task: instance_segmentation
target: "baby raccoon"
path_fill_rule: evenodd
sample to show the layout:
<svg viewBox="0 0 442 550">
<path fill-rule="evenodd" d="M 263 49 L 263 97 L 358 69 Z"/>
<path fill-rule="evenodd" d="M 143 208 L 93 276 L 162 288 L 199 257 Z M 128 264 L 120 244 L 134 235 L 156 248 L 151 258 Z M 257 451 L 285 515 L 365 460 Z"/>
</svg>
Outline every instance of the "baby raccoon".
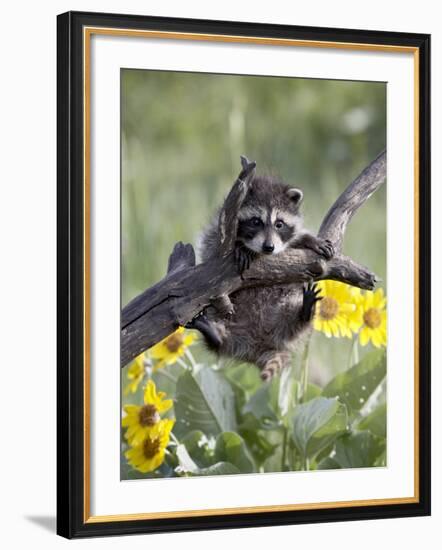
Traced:
<svg viewBox="0 0 442 550">
<path fill-rule="evenodd" d="M 320 299 L 315 284 L 294 283 L 290 284 L 242 289 L 213 303 L 202 315 L 193 320 L 190 326 L 201 331 L 209 347 L 219 355 L 255 363 L 261 371 L 262 380 L 268 380 L 288 363 L 296 341 L 310 327 L 316 301 Z M 236 247 L 234 257 L 240 273 L 244 272 L 257 256 L 279 254 L 289 247 L 296 248 L 309 248 L 328 260 L 335 254 L 331 242 L 316 237 L 304 230 L 299 209 L 303 196 L 301 189 L 292 188 L 275 178 L 255 176 L 239 212 Z M 200 252 L 203 261 L 207 261 L 221 253 L 217 218 L 205 231 L 202 238 Z"/>
</svg>

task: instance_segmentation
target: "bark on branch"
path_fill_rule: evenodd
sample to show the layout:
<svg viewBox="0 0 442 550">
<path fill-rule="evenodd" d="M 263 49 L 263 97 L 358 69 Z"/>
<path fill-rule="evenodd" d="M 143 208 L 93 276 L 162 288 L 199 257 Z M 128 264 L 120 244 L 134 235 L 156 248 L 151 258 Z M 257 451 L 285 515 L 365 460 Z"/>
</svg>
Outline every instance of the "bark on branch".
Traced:
<svg viewBox="0 0 442 550">
<path fill-rule="evenodd" d="M 195 265 L 195 253 L 191 244 L 177 243 L 170 257 L 167 275 L 159 282 L 146 290 L 125 306 L 122 313 L 121 342 L 121 363 L 122 367 L 139 354 L 170 334 L 180 325 L 184 325 L 190 321 L 216 298 L 223 294 L 231 294 L 240 289 L 255 286 L 265 286 L 325 279 L 333 279 L 365 289 L 373 289 L 377 280 L 373 272 L 341 253 L 343 240 L 347 224 L 356 211 L 386 179 L 386 153 L 383 152 L 353 181 L 330 208 L 320 227 L 319 236 L 330 239 L 335 246 L 336 255 L 328 262 L 311 250 L 290 249 L 279 255 L 262 258 L 254 261 L 249 269 L 239 276 L 233 260 L 233 247 L 236 236 L 236 216 L 253 177 L 255 164 L 242 157 L 243 169 L 233 186 L 227 200 L 228 208 L 221 210 L 219 226 L 224 246 L 224 257 Z"/>
</svg>

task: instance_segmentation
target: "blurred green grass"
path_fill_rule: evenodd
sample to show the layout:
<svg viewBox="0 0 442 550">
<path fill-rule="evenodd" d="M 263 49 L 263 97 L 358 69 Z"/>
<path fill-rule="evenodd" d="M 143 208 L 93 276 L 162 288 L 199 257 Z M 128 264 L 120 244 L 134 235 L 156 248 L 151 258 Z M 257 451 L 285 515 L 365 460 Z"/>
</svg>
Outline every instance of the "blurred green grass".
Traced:
<svg viewBox="0 0 442 550">
<path fill-rule="evenodd" d="M 316 230 L 328 208 L 344 189 L 386 146 L 386 85 L 381 83 L 168 72 L 125 69 L 121 72 L 122 162 L 122 305 L 164 276 L 170 251 L 178 240 L 196 244 L 199 233 L 228 192 L 240 168 L 239 155 L 244 154 L 257 161 L 258 171 L 277 174 L 289 183 L 301 187 L 305 196 L 303 209 L 306 227 Z M 384 185 L 356 214 L 347 231 L 344 251 L 373 270 L 386 281 L 386 190 Z M 350 341 L 333 340 L 332 347 L 323 335 L 316 334 L 313 342 L 312 371 L 318 377 L 329 377 L 347 359 Z"/>
</svg>

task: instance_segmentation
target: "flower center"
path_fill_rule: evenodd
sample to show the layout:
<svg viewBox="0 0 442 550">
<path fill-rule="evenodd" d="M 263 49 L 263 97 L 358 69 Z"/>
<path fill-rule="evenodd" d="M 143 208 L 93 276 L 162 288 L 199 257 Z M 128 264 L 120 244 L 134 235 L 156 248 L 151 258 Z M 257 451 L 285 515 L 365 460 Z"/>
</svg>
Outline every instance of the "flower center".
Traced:
<svg viewBox="0 0 442 550">
<path fill-rule="evenodd" d="M 143 451 L 144 455 L 147 459 L 151 459 L 152 458 L 157 454 L 160 449 L 160 438 L 156 437 L 152 439 L 149 436 L 145 441 L 143 445 Z"/>
<path fill-rule="evenodd" d="M 333 298 L 325 296 L 320 303 L 320 316 L 325 320 L 330 320 L 334 318 L 337 314 L 339 309 L 339 305 L 337 301 Z"/>
<path fill-rule="evenodd" d="M 178 351 L 184 340 L 183 335 L 180 333 L 175 333 L 168 337 L 166 341 L 166 346 L 170 352 L 174 353 Z"/>
<path fill-rule="evenodd" d="M 378 328 L 381 323 L 381 316 L 379 310 L 376 308 L 370 308 L 364 313 L 363 318 L 365 325 L 372 329 Z"/>
<path fill-rule="evenodd" d="M 154 425 L 160 420 L 160 416 L 156 407 L 151 404 L 149 404 L 142 407 L 139 412 L 139 422 L 141 426 L 145 427 Z"/>
</svg>

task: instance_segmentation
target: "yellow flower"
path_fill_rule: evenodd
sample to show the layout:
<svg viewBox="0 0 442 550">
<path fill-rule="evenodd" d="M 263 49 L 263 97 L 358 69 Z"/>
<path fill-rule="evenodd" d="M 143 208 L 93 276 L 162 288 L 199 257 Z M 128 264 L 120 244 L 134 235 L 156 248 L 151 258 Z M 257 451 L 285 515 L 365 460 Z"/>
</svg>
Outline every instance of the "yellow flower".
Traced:
<svg viewBox="0 0 442 550">
<path fill-rule="evenodd" d="M 352 332 L 357 332 L 361 325 L 360 316 L 357 315 L 357 307 L 356 302 L 360 293 L 359 289 L 354 288 L 344 283 L 330 280 L 326 280 L 317 282 L 322 298 L 317 304 L 313 325 L 315 329 L 322 332 L 328 337 L 352 337 Z"/>
<path fill-rule="evenodd" d="M 130 381 L 127 385 L 124 390 L 124 395 L 128 395 L 130 393 L 135 393 L 137 390 L 139 385 L 143 378 L 145 373 L 144 362 L 144 352 L 134 359 L 129 368 L 127 373 L 127 377 Z"/>
<path fill-rule="evenodd" d="M 152 347 L 149 351 L 151 357 L 157 360 L 155 367 L 155 369 L 175 363 L 179 357 L 181 357 L 185 352 L 186 348 L 192 344 L 195 339 L 195 334 L 185 331 L 184 327 L 179 327 L 176 331 Z"/>
<path fill-rule="evenodd" d="M 125 456 L 132 467 L 140 472 L 145 473 L 156 470 L 164 461 L 165 450 L 170 440 L 170 433 L 173 427 L 175 420 L 167 419 L 158 421 L 141 441 L 136 445 L 133 446 L 125 452 Z"/>
<path fill-rule="evenodd" d="M 126 414 L 122 420 L 122 426 L 126 428 L 125 436 L 130 445 L 139 445 L 145 439 L 147 435 L 160 421 L 160 413 L 166 412 L 172 407 L 173 403 L 171 399 L 163 399 L 167 395 L 163 392 L 157 392 L 154 381 L 149 379 L 144 392 L 144 405 L 140 406 L 134 405 L 125 405 L 123 408 Z"/>
<path fill-rule="evenodd" d="M 387 314 L 385 309 L 386 301 L 382 287 L 374 292 L 370 291 L 366 291 L 364 295 L 360 294 L 358 311 L 362 322 L 362 327 L 359 334 L 360 344 L 365 346 L 370 340 L 375 347 L 385 347 L 387 343 L 387 328 L 386 324 Z"/>
</svg>

